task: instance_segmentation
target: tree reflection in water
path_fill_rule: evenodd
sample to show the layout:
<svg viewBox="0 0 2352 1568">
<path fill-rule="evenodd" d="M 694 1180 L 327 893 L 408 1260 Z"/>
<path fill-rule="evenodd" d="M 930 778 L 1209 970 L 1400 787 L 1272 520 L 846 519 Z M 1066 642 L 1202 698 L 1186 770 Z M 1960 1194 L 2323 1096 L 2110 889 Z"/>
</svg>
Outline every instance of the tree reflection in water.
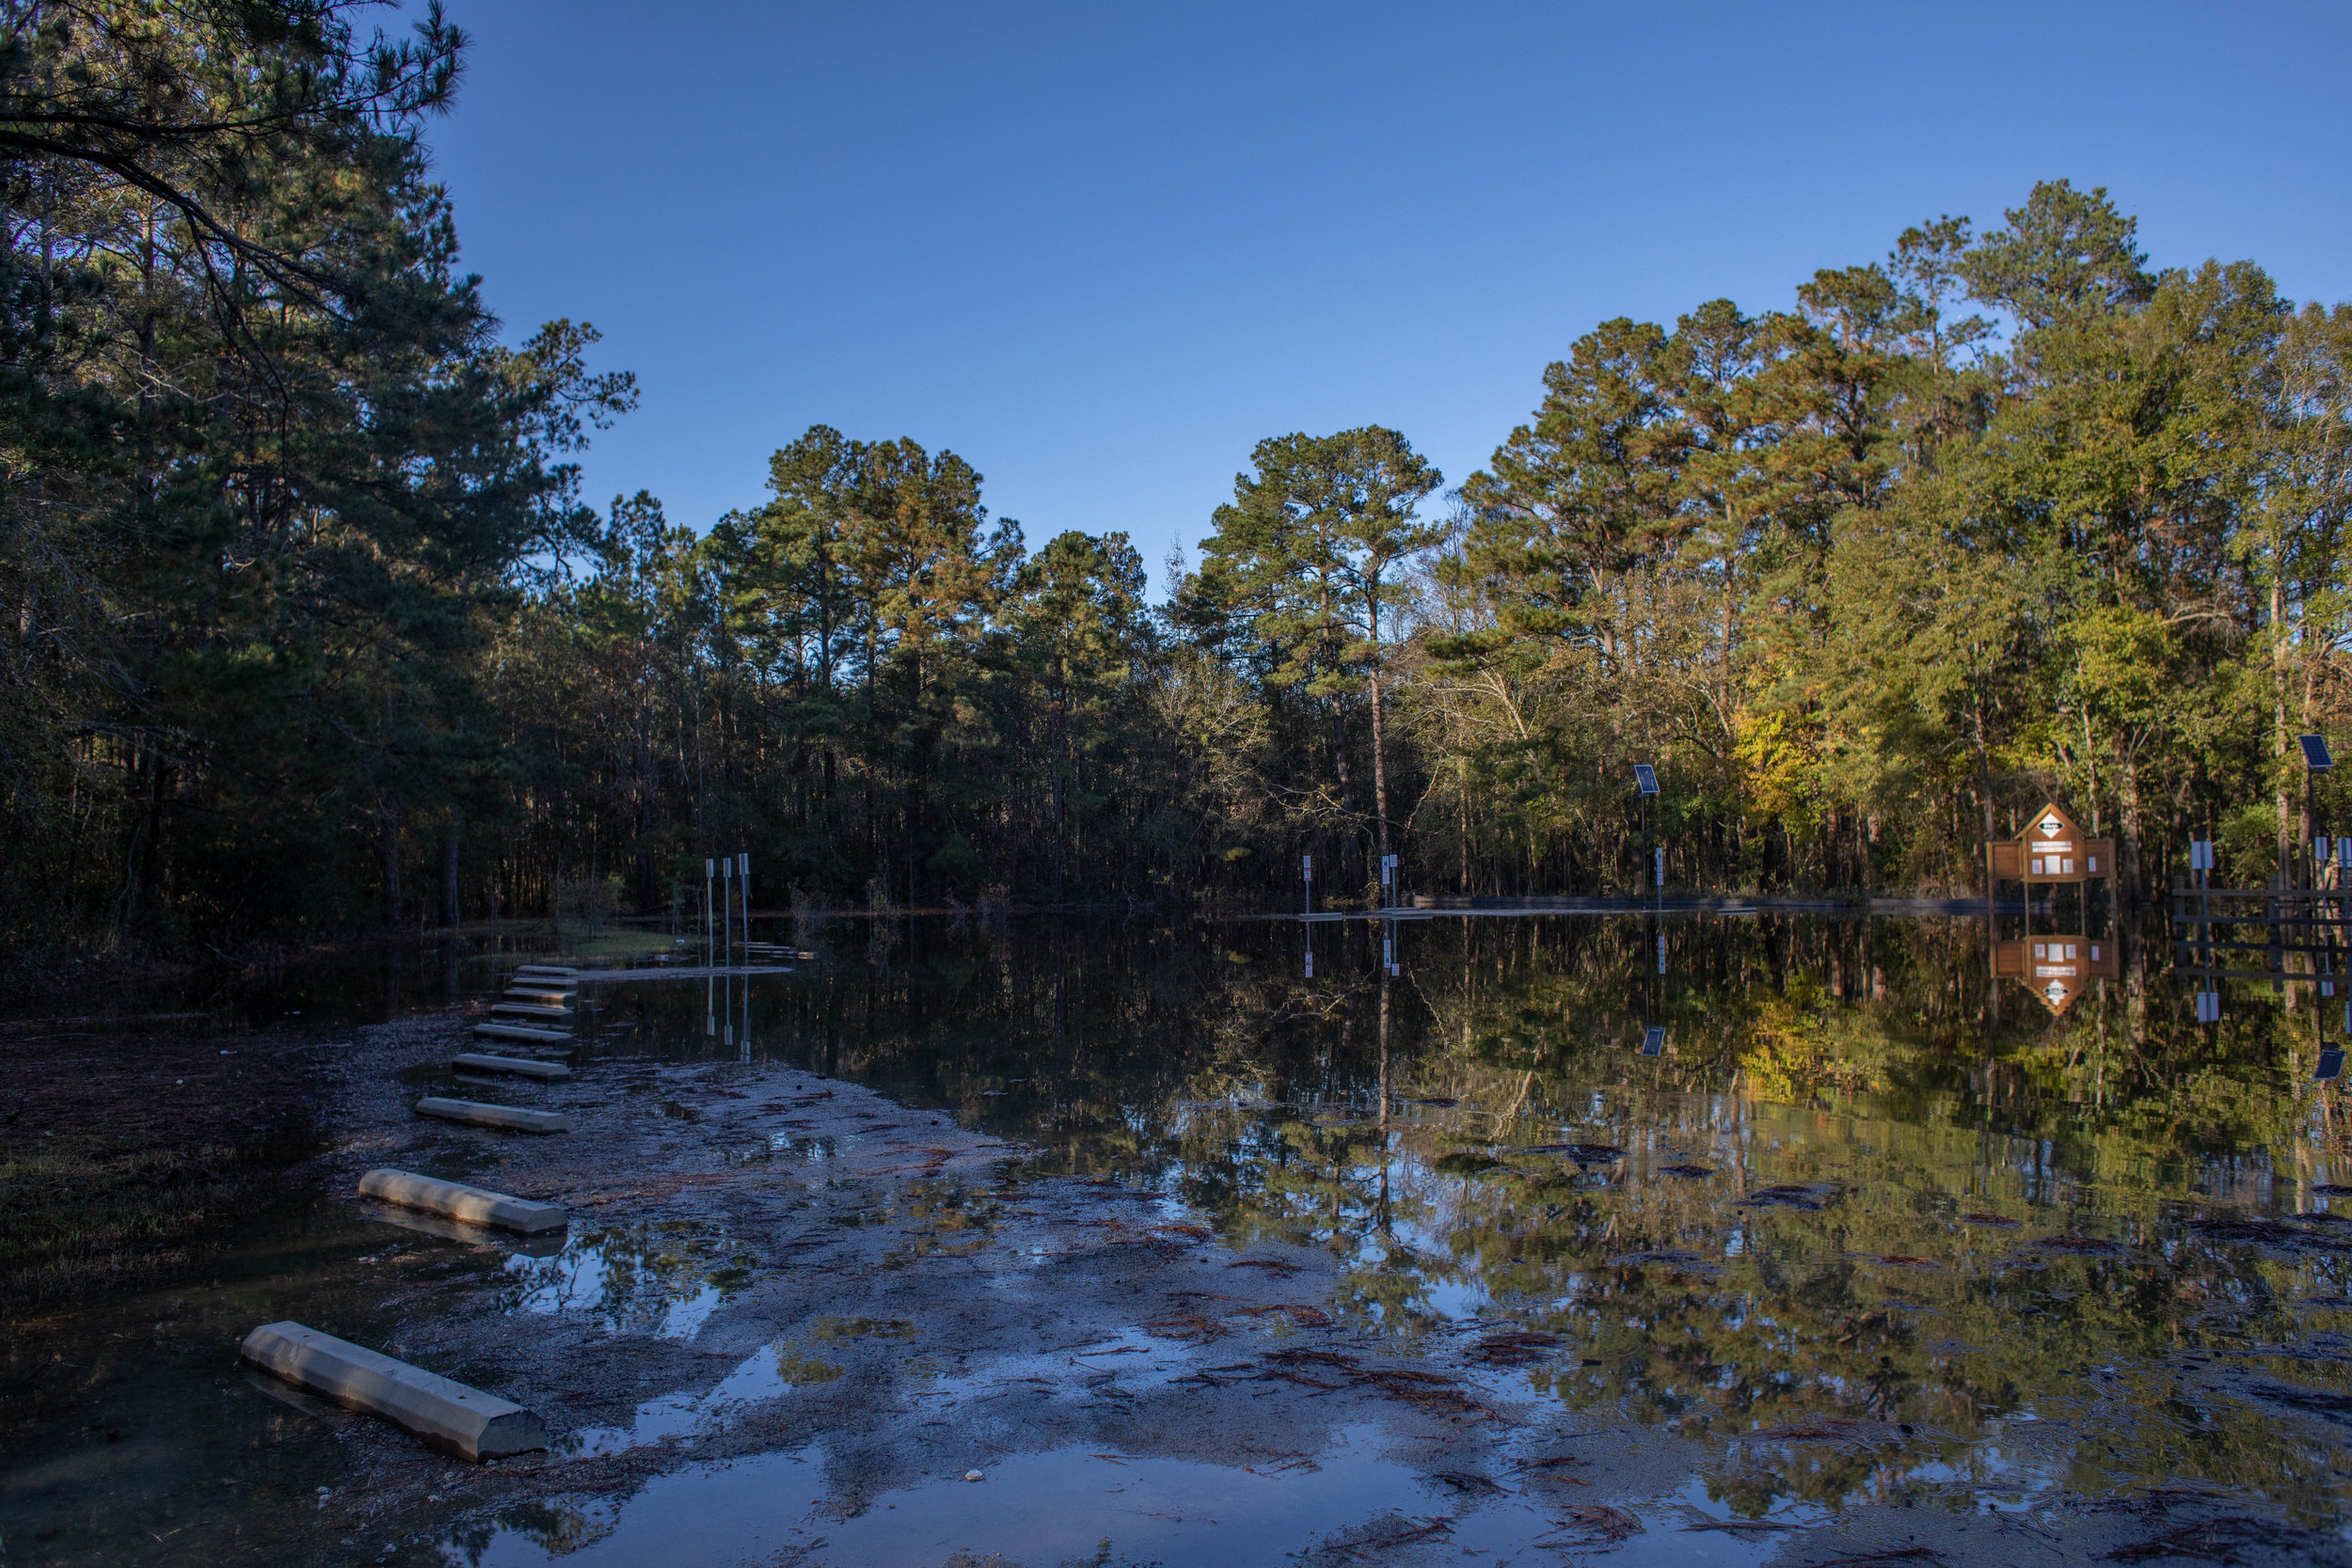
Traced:
<svg viewBox="0 0 2352 1568">
<path fill-rule="evenodd" d="M 1968 920 L 1670 919 L 1666 976 L 1640 921 L 1438 919 L 1405 924 L 1389 974 L 1375 926 L 1323 927 L 1309 980 L 1295 923 L 987 927 L 924 940 L 802 975 L 755 1001 L 755 1035 L 798 1063 L 960 1111 L 965 1122 L 1037 1145 L 1036 1174 L 1100 1174 L 1180 1194 L 1237 1244 L 1269 1239 L 1329 1251 L 1342 1272 L 1331 1313 L 1435 1351 L 1488 1339 L 1487 1374 L 1566 1403 L 1730 1443 L 1735 1500 L 1856 1498 L 1893 1484 L 2104 1490 L 2191 1478 L 2247 1487 L 2328 1513 L 2344 1489 L 2327 1458 L 2352 1400 L 2337 1354 L 2352 1298 L 2352 1230 L 2313 1189 L 2350 1175 L 2326 1088 L 2312 1084 L 2312 1017 L 2249 994 L 2218 1027 L 2193 1024 L 2187 990 L 2134 963 L 2055 1021 L 2013 988 L 1993 1005 L 1980 927 Z M 657 990 L 639 1005 L 680 1054 L 697 1050 L 679 1001 Z M 1638 1053 L 1648 1023 L 1668 1030 L 1664 1054 Z"/>
</svg>

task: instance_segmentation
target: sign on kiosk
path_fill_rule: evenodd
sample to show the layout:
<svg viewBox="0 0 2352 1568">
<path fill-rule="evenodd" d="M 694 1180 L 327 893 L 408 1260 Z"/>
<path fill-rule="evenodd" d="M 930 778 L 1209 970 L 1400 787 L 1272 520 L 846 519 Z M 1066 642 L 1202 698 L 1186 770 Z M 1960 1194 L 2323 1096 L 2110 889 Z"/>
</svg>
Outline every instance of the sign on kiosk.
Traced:
<svg viewBox="0 0 2352 1568">
<path fill-rule="evenodd" d="M 1989 873 L 1996 879 L 2074 882 L 2111 879 L 2114 874 L 2114 840 L 2087 838 L 2068 813 L 2054 804 L 2044 806 L 2017 839 L 1988 844 Z"/>
</svg>

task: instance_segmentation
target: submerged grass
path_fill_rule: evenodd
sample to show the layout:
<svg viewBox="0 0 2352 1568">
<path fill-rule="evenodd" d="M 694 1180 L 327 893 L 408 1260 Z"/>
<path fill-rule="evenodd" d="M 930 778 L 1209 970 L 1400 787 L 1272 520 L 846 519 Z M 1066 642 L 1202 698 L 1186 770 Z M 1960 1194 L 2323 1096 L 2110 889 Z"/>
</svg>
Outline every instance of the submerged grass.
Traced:
<svg viewBox="0 0 2352 1568">
<path fill-rule="evenodd" d="M 13 1094 L 0 1119 L 0 1321 L 20 1320 L 55 1301 L 138 1283 L 187 1266 L 199 1246 L 229 1229 L 256 1203 L 281 1188 L 287 1169 L 317 1152 L 320 1141 L 298 1068 L 283 1051 L 255 1050 L 249 1038 L 228 1050 L 212 1037 L 152 1034 L 79 1019 L 81 1029 L 39 1034 L 39 1022 L 0 1028 Z"/>
</svg>

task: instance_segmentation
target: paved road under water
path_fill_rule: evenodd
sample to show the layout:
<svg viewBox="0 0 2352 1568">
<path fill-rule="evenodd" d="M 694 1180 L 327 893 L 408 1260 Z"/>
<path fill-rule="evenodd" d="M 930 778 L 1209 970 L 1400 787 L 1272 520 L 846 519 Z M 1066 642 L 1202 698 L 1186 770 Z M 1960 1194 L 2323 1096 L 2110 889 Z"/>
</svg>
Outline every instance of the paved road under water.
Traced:
<svg viewBox="0 0 2352 1568">
<path fill-rule="evenodd" d="M 1340 1327 L 1407 1349 L 1464 1331 L 1553 1337 L 1502 1366 L 1523 1397 L 1705 1443 L 1711 1458 L 1659 1505 L 1794 1524 L 1901 1494 L 2025 1514 L 2044 1501 L 2211 1488 L 2335 1535 L 2351 1516 L 2352 1196 L 2352 1159 L 2329 1086 L 2310 1082 L 2323 1014 L 2246 990 L 2205 1028 L 2160 967 L 2098 984 L 2059 1020 L 2014 986 L 1991 993 L 1980 927 L 1969 921 L 1692 916 L 1418 920 L 1401 924 L 853 921 L 772 931 L 826 954 L 793 974 L 593 987 L 584 1074 L 607 1057 L 821 1072 L 1032 1148 L 1023 1179 L 1082 1174 L 1157 1194 L 1228 1242 L 1311 1247 L 1337 1264 L 1327 1310 Z M 220 1348 L 269 1315 L 389 1321 L 358 1283 L 393 1232 L 332 1194 L 276 1211 L 171 1289 L 55 1314 L 42 1341 L 97 1345 L 78 1407 L 20 1422 L 0 1463 L 0 1562 L 175 1561 L 170 1519 L 229 1516 L 242 1558 L 284 1560 L 312 1495 L 340 1485 L 341 1459 L 321 1424 L 238 1374 Z M 353 1542 L 350 1560 L 936 1562 L 950 1537 L 1013 1561 L 1248 1561 L 1325 1547 L 1333 1560 L 1387 1561 L 1381 1544 L 1333 1546 L 1404 1484 L 1371 1436 L 1350 1430 L 1311 1463 L 1274 1474 L 1129 1455 L 1135 1498 L 1072 1481 L 1102 1455 L 1043 1451 L 1009 1458 L 984 1493 L 949 1479 L 866 1497 L 816 1538 L 779 1539 L 772 1521 L 828 1508 L 818 1452 L 671 1471 L 626 1497 L 454 1522 L 434 1541 Z M 616 1325 L 687 1338 L 732 1289 L 725 1244 L 580 1227 L 551 1257 L 450 1246 L 446 1271 L 514 1314 L 607 1314 Z M 488 993 L 491 965 L 452 958 L 301 974 L 241 1001 L 251 1015 L 349 1022 Z M 1533 1563 L 1599 1550 L 1502 1502 L 1442 1544 Z M 1608 1561 L 1761 1561 L 1773 1541 L 1736 1531 L 1629 1538 Z M 638 1428 L 691 1432 L 702 1406 L 641 1410 Z M 1185 1508 L 1246 1521 L 1249 1543 L 1183 1522 Z M 644 1431 L 570 1433 L 573 1446 L 645 1441 Z M 743 1398 L 790 1383 L 763 1367 Z"/>
</svg>

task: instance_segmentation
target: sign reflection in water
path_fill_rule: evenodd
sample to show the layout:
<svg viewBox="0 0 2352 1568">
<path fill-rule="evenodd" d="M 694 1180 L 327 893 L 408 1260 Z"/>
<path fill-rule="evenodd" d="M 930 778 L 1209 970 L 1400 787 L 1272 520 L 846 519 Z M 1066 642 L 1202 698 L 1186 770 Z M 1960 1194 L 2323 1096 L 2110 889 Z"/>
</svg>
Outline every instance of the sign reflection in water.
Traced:
<svg viewBox="0 0 2352 1568">
<path fill-rule="evenodd" d="M 2316 1332 L 2352 1330 L 2352 1238 L 2324 1213 L 2352 1168 L 2305 1029 L 2287 1012 L 2259 1006 L 2202 1033 L 2153 974 L 2086 989 L 2067 1012 L 1994 1015 L 1981 922 L 1677 917 L 1669 975 L 1655 974 L 1655 932 L 1636 919 L 1552 916 L 1481 920 L 1448 915 L 1353 922 L 975 927 L 752 987 L 755 1053 L 866 1082 L 1038 1148 L 1035 1171 L 1100 1174 L 1181 1195 L 1236 1243 L 1265 1236 L 1328 1250 L 1342 1272 L 1333 1309 L 1369 1332 L 1415 1339 L 1476 1320 L 1559 1336 L 1560 1352 L 1508 1377 L 1568 1405 L 1718 1438 L 1836 1423 L 1851 1441 L 1829 1454 L 1742 1441 L 1732 1483 L 1760 1498 L 2009 1481 L 2019 1490 L 2202 1480 L 2261 1489 L 2330 1514 L 2343 1492 L 2322 1412 L 2352 1397 L 2337 1357 L 2310 1355 Z M 662 1050 L 702 1052 L 688 996 L 654 987 L 637 1003 Z M 1656 1027 L 1673 1046 L 1655 1057 L 1627 1047 Z"/>
</svg>

